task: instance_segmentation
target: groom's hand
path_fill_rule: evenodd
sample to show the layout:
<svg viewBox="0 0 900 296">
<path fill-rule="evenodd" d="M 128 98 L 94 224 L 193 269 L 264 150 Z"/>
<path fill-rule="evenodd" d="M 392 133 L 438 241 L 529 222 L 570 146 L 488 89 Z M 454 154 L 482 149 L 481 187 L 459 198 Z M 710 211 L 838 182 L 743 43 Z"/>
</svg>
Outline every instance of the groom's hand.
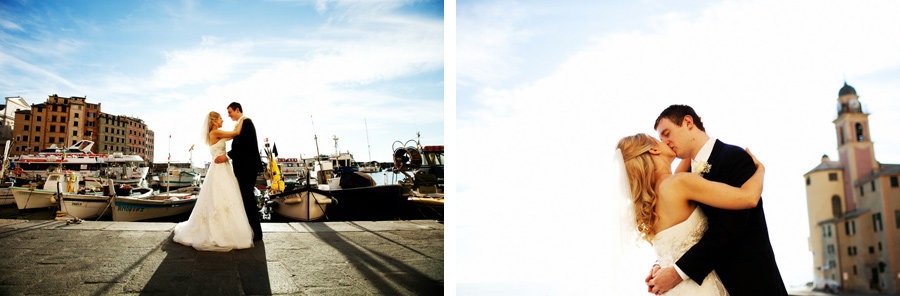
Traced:
<svg viewBox="0 0 900 296">
<path fill-rule="evenodd" d="M 648 283 L 649 292 L 655 294 L 661 294 L 666 292 L 674 287 L 682 281 L 681 277 L 675 269 L 674 267 L 668 267 L 659 270 Z"/>
<path fill-rule="evenodd" d="M 216 157 L 214 161 L 216 162 L 214 163 L 223 163 L 227 161 L 227 157 L 224 155 L 220 155 Z"/>
</svg>

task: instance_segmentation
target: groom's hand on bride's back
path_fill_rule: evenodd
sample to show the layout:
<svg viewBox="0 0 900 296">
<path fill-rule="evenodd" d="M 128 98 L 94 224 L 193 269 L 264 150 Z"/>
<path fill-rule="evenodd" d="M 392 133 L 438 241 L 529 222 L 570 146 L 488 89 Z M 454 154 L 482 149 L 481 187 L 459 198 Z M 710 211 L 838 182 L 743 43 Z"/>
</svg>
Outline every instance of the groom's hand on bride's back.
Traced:
<svg viewBox="0 0 900 296">
<path fill-rule="evenodd" d="M 227 161 L 227 157 L 224 155 L 220 155 L 216 157 L 214 161 L 216 162 L 214 163 L 225 163 L 223 162 Z"/>
</svg>

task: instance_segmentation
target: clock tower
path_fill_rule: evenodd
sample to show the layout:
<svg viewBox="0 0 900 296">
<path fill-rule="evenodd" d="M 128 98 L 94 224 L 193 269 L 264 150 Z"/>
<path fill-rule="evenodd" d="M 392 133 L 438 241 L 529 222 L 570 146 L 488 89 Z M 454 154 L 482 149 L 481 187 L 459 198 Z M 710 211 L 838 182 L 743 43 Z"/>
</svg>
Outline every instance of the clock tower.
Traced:
<svg viewBox="0 0 900 296">
<path fill-rule="evenodd" d="M 855 195 L 853 180 L 860 180 L 874 173 L 878 166 L 874 156 L 874 149 L 871 141 L 868 122 L 868 114 L 863 111 L 859 98 L 854 88 L 845 82 L 839 92 L 837 110 L 838 115 L 834 121 L 838 143 L 838 151 L 843 172 L 843 179 L 845 195 L 846 211 L 850 212 L 856 210 L 859 197 Z"/>
</svg>

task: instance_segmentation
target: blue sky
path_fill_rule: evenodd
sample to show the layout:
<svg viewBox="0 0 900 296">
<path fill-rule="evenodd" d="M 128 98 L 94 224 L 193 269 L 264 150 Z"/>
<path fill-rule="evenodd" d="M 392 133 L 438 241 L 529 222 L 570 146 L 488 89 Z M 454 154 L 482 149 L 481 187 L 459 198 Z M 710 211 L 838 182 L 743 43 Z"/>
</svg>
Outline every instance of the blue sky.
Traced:
<svg viewBox="0 0 900 296">
<path fill-rule="evenodd" d="M 834 125 L 838 92 L 845 80 L 856 88 L 869 119 L 877 160 L 883 163 L 900 163 L 900 139 L 893 135 L 900 125 L 900 54 L 900 19 L 895 18 L 900 6 L 896 1 L 792 1 L 748 0 L 724 1 L 566 1 L 562 3 L 511 1 L 458 1 L 456 5 L 456 106 L 455 155 L 461 155 L 454 185 L 460 202 L 452 205 L 455 231 L 450 233 L 457 245 L 454 249 L 457 289 L 469 295 L 488 295 L 500 291 L 516 294 L 602 294 L 625 274 L 638 287 L 655 257 L 652 253 L 614 259 L 615 223 L 610 197 L 611 161 L 616 142 L 624 136 L 641 132 L 656 135 L 652 125 L 660 111 L 672 103 L 693 105 L 711 136 L 732 144 L 749 147 L 768 168 L 763 197 L 772 244 L 783 276 L 789 286 L 812 281 L 812 257 L 807 244 L 808 231 L 804 174 L 820 163 L 823 154 L 838 159 Z M 468 168 L 491 164 L 491 170 L 480 170 L 477 178 L 469 178 Z"/>
<path fill-rule="evenodd" d="M 242 102 L 246 115 L 254 119 L 259 137 L 276 142 L 281 157 L 313 157 L 317 150 L 312 136 L 317 133 L 321 153 L 334 153 L 333 135 L 339 137 L 338 149 L 351 152 L 360 161 L 372 160 L 391 161 L 393 141 L 414 139 L 419 131 L 423 145 L 444 145 L 444 84 L 443 1 L 21 1 L 12 0 L 0 3 L 0 92 L 6 97 L 20 96 L 32 104 L 44 102 L 49 95 L 87 96 L 89 102 L 102 103 L 102 112 L 142 118 L 156 134 L 156 161 L 164 161 L 171 142 L 172 159 L 188 160 L 188 147 L 199 142 L 202 122 L 208 111 L 223 112 L 230 101 Z M 210 160 L 203 148 L 193 154 L 195 164 Z M 231 120 L 226 120 L 225 128 L 232 128 Z"/>
</svg>

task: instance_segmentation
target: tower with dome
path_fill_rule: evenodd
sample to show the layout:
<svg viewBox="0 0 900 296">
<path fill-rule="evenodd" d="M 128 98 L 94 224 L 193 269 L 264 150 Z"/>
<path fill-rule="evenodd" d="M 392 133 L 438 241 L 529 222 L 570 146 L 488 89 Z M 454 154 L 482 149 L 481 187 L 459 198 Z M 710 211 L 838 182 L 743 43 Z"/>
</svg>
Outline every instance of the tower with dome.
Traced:
<svg viewBox="0 0 900 296">
<path fill-rule="evenodd" d="M 900 293 L 900 216 L 900 164 L 887 164 L 876 161 L 873 143 L 870 134 L 868 116 L 855 89 L 845 82 L 838 95 L 837 102 L 837 118 L 833 121 L 838 149 L 838 160 L 833 160 L 827 155 L 823 155 L 820 163 L 804 175 L 805 181 L 810 235 L 809 246 L 813 255 L 815 288 L 838 287 L 843 291 Z"/>
</svg>

